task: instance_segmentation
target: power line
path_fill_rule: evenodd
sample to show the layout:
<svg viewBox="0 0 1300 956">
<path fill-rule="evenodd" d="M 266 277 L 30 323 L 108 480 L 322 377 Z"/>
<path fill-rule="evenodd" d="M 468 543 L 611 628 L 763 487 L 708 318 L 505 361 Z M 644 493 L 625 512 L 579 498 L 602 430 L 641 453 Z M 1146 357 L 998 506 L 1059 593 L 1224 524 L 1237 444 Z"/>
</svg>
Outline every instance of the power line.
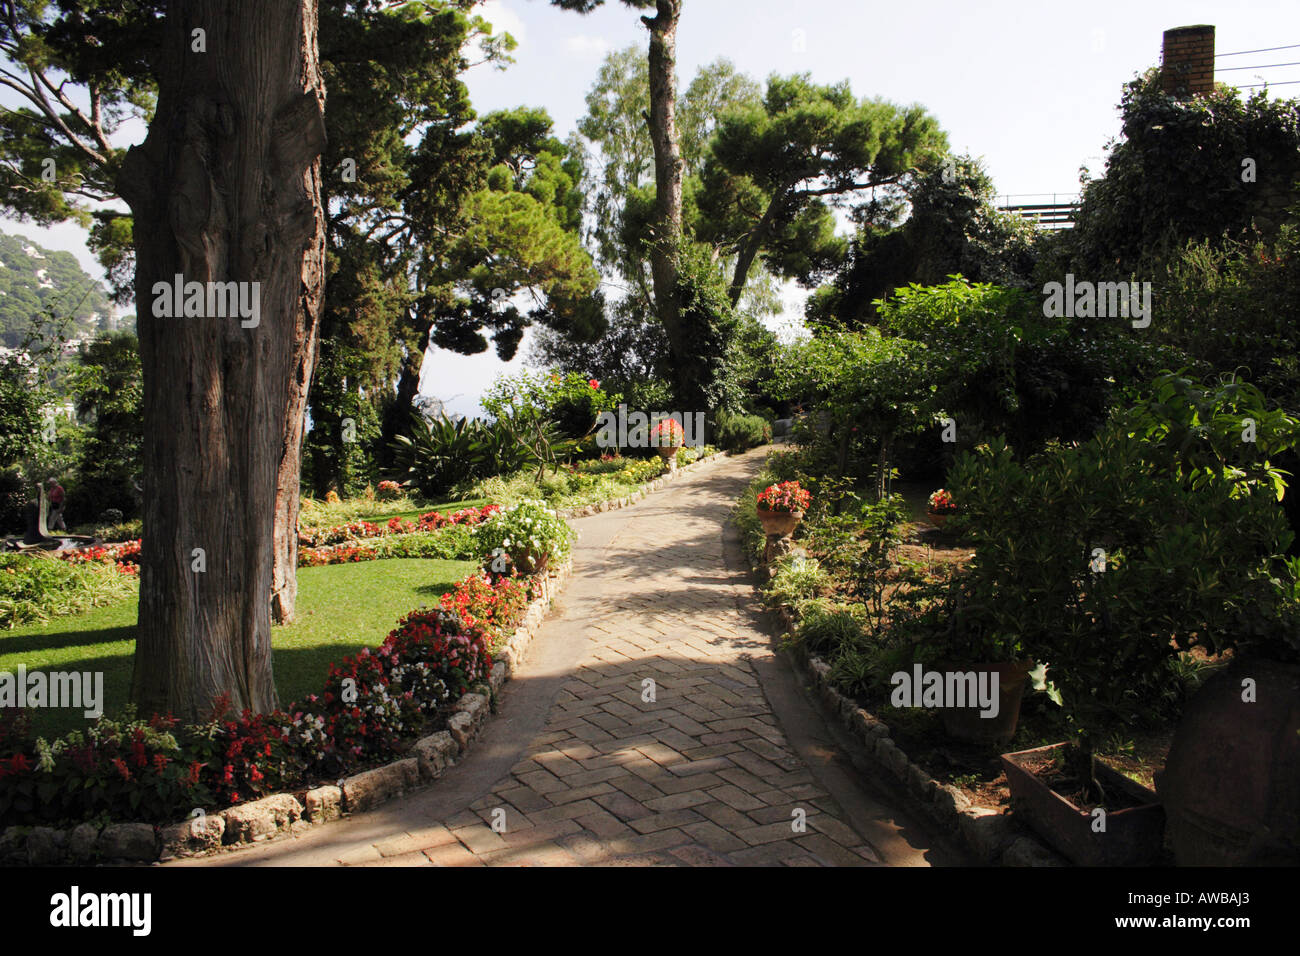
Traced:
<svg viewBox="0 0 1300 956">
<path fill-rule="evenodd" d="M 1218 68 L 1216 72 L 1222 72 L 1238 70 L 1278 67 L 1283 67 L 1295 65 L 1300 65 L 1300 61 L 1293 61 L 1293 62 L 1273 64 L 1267 64 L 1252 66 L 1248 66 L 1232 68 Z"/>
<path fill-rule="evenodd" d="M 1300 44 L 1284 46 L 1270 48 L 1266 48 L 1255 50 L 1245 51 L 1241 51 L 1230 53 L 1218 53 L 1214 54 L 1215 58 L 1219 57 L 1239 55 L 1262 52 L 1271 52 L 1276 50 L 1300 48 Z"/>
<path fill-rule="evenodd" d="M 1294 80 L 1292 81 L 1286 81 L 1271 83 L 1244 85 L 1236 88 L 1241 89 L 1245 89 L 1285 85 L 1290 85 L 1300 83 L 1300 80 Z"/>
</svg>

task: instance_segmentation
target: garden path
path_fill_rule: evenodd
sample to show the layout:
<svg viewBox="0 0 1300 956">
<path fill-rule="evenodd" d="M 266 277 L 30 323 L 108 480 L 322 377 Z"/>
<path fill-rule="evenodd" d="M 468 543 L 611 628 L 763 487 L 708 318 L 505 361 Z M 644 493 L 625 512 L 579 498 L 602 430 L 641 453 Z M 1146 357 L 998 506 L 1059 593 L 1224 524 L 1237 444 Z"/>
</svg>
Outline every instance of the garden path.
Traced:
<svg viewBox="0 0 1300 956">
<path fill-rule="evenodd" d="M 463 761 L 430 787 L 367 812 L 267 845 L 176 865 L 962 865 L 966 857 L 902 808 L 907 801 L 873 772 L 854 741 L 814 704 L 766 627 L 727 512 L 761 465 L 765 449 L 704 467 L 631 507 L 577 520 L 573 575 L 479 739 Z M 504 833 L 490 826 L 497 810 L 504 810 Z"/>
</svg>

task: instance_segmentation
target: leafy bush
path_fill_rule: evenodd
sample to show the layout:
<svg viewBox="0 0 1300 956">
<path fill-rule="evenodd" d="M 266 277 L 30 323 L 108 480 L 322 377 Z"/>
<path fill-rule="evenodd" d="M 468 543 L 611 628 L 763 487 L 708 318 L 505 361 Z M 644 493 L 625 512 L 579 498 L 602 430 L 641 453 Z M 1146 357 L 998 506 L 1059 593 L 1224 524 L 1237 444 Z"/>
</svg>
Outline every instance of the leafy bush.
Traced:
<svg viewBox="0 0 1300 956">
<path fill-rule="evenodd" d="M 775 573 L 768 587 L 769 596 L 774 603 L 798 606 L 804 601 L 817 596 L 830 585 L 830 577 L 817 561 L 798 554 L 790 554 L 780 557 L 774 564 Z"/>
<path fill-rule="evenodd" d="M 404 484 L 415 488 L 427 497 L 435 498 L 444 494 L 458 483 L 516 469 L 527 460 L 527 451 L 504 423 L 464 418 L 455 421 L 444 414 L 415 427 L 411 435 L 397 435 L 393 445 L 394 471 Z"/>
<path fill-rule="evenodd" d="M 1074 227 L 1063 238 L 1073 270 L 1096 280 L 1148 269 L 1174 255 L 1189 241 L 1238 236 L 1253 224 L 1275 228 L 1283 217 L 1284 200 L 1300 175 L 1300 102 L 1270 96 L 1268 91 L 1258 88 L 1245 97 L 1226 85 L 1185 100 L 1163 91 L 1158 70 L 1152 70 L 1126 84 L 1121 102 L 1122 133 L 1107 159 L 1105 176 L 1085 183 Z M 1247 182 L 1240 174 L 1245 156 L 1255 160 L 1256 178 Z"/>
<path fill-rule="evenodd" d="M 509 566 L 529 573 L 548 560 L 562 558 L 569 553 L 573 531 L 564 520 L 542 502 L 534 500 L 525 500 L 493 515 L 474 529 L 474 540 L 479 557 L 498 574 L 508 570 L 497 561 L 508 558 Z"/>
<path fill-rule="evenodd" d="M 718 414 L 715 435 L 715 439 L 720 448 L 730 452 L 739 452 L 770 442 L 772 434 L 771 425 L 762 417 L 755 415 L 732 415 L 724 412 Z"/>
<path fill-rule="evenodd" d="M 94 528 L 94 536 L 103 542 L 118 542 L 136 540 L 142 538 L 142 520 L 139 518 Z"/>
<path fill-rule="evenodd" d="M 25 530 L 26 519 L 25 504 L 33 497 L 33 493 L 27 489 L 20 473 L 14 470 L 2 470 L 0 474 L 0 532 L 14 531 L 20 532 Z"/>
<path fill-rule="evenodd" d="M 522 419 L 534 414 L 554 425 L 562 439 L 582 439 L 593 431 L 600 414 L 617 406 L 620 395 L 607 393 L 596 380 L 575 371 L 562 376 L 557 371 L 540 377 L 526 371 L 516 376 L 503 376 L 495 381 L 482 400 L 483 407 L 498 420 Z"/>
<path fill-rule="evenodd" d="M 1292 537 L 1278 503 L 1283 479 L 1267 457 L 1296 444 L 1300 422 L 1267 408 L 1259 391 L 1237 382 L 1203 388 L 1174 374 L 1159 377 L 1149 397 L 1117 418 L 1092 440 L 1077 447 L 1053 449 L 1020 463 L 1001 441 L 959 458 L 949 485 L 960 511 L 953 519 L 975 545 L 975 557 L 941 602 L 919 615 L 928 655 L 973 661 L 1025 658 L 1048 664 L 1048 677 L 1081 726 L 1116 719 L 1131 722 L 1159 716 L 1160 702 L 1171 700 L 1169 657 L 1194 645 L 1209 652 L 1254 649 L 1285 657 L 1300 652 L 1297 624 L 1298 563 L 1281 558 Z M 1256 421 L 1256 442 L 1242 442 L 1243 418 Z"/>
<path fill-rule="evenodd" d="M 560 466 L 555 473 L 547 475 L 539 481 L 535 472 L 520 472 L 488 478 L 464 489 L 465 495 L 488 498 L 506 505 L 517 503 L 524 500 L 541 498 L 549 506 L 555 508 L 576 507 L 619 498 L 630 494 L 645 483 L 662 475 L 662 466 L 658 458 L 646 459 L 615 456 L 605 459 L 591 459 Z M 688 462 L 698 450 L 687 447 L 678 451 L 679 464 L 684 456 Z"/>
<path fill-rule="evenodd" d="M 472 560 L 475 555 L 473 528 L 467 525 L 449 525 L 437 531 L 419 532 L 384 537 L 375 542 L 373 549 L 377 558 L 419 558 L 453 560 Z"/>
<path fill-rule="evenodd" d="M 808 601 L 803 608 L 796 632 L 798 637 L 810 651 L 824 656 L 846 646 L 855 646 L 861 643 L 866 635 L 859 617 L 851 606 L 833 605 L 826 601 Z"/>
<path fill-rule="evenodd" d="M 44 553 L 30 554 L 0 554 L 0 626 L 11 629 L 22 624 L 47 621 L 52 617 L 79 613 L 91 607 L 102 606 L 124 599 L 133 593 L 135 586 L 131 575 L 122 573 L 114 563 L 96 561 L 77 562 L 61 560 Z"/>
</svg>

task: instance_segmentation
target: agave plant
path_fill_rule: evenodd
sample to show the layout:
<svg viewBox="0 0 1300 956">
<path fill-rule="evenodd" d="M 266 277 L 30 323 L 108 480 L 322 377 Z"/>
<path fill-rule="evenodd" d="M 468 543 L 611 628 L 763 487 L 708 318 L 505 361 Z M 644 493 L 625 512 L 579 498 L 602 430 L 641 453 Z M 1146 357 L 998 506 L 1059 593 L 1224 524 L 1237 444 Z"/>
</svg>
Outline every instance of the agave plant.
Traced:
<svg viewBox="0 0 1300 956">
<path fill-rule="evenodd" d="M 444 413 L 437 418 L 424 420 L 423 424 L 417 423 L 409 435 L 397 435 L 392 445 L 394 456 L 394 475 L 403 485 L 416 487 L 425 497 L 438 497 L 460 481 L 490 474 L 494 465 L 492 444 L 484 439 L 484 425 L 479 420 L 464 418 L 454 421 Z"/>
</svg>

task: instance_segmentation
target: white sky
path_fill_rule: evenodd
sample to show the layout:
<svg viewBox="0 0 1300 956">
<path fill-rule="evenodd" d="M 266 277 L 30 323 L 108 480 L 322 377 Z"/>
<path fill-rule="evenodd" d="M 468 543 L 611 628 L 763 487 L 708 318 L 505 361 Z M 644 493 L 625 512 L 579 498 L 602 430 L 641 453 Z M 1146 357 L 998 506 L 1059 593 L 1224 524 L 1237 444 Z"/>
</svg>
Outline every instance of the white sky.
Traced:
<svg viewBox="0 0 1300 956">
<path fill-rule="evenodd" d="M 685 0 L 678 38 L 679 82 L 683 87 L 703 65 L 723 55 L 759 81 L 774 73 L 810 72 L 816 82 L 850 81 L 854 94 L 922 104 L 937 117 L 955 150 L 983 157 L 1000 193 L 1075 193 L 1081 164 L 1099 174 L 1105 144 L 1118 133 L 1117 106 L 1123 84 L 1138 72 L 1158 64 L 1163 30 L 1191 24 L 1216 25 L 1216 52 L 1223 54 L 1300 43 L 1300 4 L 1293 0 L 1140 0 L 1093 0 L 1085 5 L 1048 0 L 943 0 L 890 4 L 848 0 Z M 479 10 L 497 29 L 510 31 L 519 42 L 514 64 L 502 73 L 478 67 L 467 76 L 472 102 L 480 113 L 521 105 L 542 106 L 554 117 L 558 136 L 567 136 L 585 110 L 585 98 L 606 52 L 647 41 L 637 13 L 614 0 L 587 17 L 563 11 L 542 0 L 489 0 Z M 437 351 L 426 357 L 422 390 L 448 401 L 450 411 L 475 413 L 478 393 L 506 367 L 490 351 L 470 358 Z M 44 245 L 73 252 L 93 274 L 101 274 L 75 226 L 47 230 L 4 221 L 4 231 L 25 233 Z M 1218 78 L 1239 85 L 1300 79 L 1300 65 L 1224 72 Z M 1217 68 L 1300 62 L 1300 49 L 1218 58 Z M 1275 96 L 1300 96 L 1299 85 L 1278 87 Z M 790 313 L 798 313 L 802 297 L 796 290 L 788 299 Z"/>
</svg>

